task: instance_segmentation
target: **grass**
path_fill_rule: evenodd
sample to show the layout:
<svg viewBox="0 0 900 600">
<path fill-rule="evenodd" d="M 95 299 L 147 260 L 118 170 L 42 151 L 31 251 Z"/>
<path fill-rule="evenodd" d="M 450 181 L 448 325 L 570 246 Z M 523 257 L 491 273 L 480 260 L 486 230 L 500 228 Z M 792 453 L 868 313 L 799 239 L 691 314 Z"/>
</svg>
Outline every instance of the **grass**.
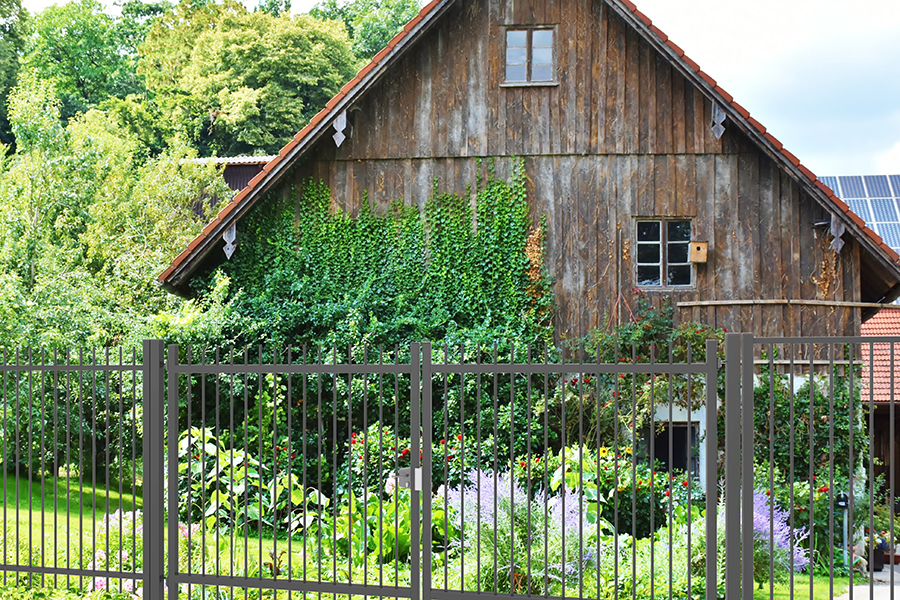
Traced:
<svg viewBox="0 0 900 600">
<path fill-rule="evenodd" d="M 810 584 L 808 575 L 797 575 L 794 580 L 793 595 L 791 593 L 791 586 L 789 582 L 781 583 L 776 583 L 770 588 L 770 583 L 765 583 L 762 588 L 754 591 L 754 600 L 808 600 L 810 596 Z M 843 577 L 835 577 L 832 597 L 831 588 L 831 579 L 827 576 L 818 576 L 813 575 L 812 600 L 830 600 L 833 596 L 839 596 L 849 590 L 849 578 Z"/>
</svg>

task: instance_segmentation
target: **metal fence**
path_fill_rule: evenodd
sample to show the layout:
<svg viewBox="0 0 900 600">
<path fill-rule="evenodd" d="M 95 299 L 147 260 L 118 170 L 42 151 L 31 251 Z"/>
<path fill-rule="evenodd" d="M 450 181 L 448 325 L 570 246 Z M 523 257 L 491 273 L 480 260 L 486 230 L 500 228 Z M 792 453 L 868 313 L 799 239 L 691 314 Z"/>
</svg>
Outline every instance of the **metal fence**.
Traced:
<svg viewBox="0 0 900 600">
<path fill-rule="evenodd" d="M 676 359 L 671 348 L 626 352 L 606 364 L 582 349 L 567 362 L 547 348 L 483 347 L 303 348 L 188 349 L 147 340 L 140 354 L 1 353 L 4 486 L 3 581 L 19 585 L 140 593 L 141 598 L 416 597 L 454 600 L 475 595 L 493 598 L 752 598 L 756 586 L 783 577 L 791 586 L 813 582 L 813 570 L 869 581 L 883 522 L 893 546 L 894 451 L 893 355 L 896 339 L 832 338 L 766 339 L 732 333 L 726 336 L 724 370 L 712 339 L 698 355 Z"/>
</svg>

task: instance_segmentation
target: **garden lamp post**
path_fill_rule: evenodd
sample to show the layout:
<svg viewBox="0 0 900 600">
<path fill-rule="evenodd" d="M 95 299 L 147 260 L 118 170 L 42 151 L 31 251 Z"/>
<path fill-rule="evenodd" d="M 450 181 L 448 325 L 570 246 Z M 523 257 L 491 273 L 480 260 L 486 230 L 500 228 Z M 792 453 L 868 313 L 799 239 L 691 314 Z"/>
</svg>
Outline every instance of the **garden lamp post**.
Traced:
<svg viewBox="0 0 900 600">
<path fill-rule="evenodd" d="M 850 568 L 847 544 L 848 532 L 848 527 L 847 514 L 849 507 L 849 498 L 848 494 L 841 492 L 835 496 L 835 509 L 841 509 L 843 523 L 842 532 L 842 547 L 845 567 Z"/>
</svg>

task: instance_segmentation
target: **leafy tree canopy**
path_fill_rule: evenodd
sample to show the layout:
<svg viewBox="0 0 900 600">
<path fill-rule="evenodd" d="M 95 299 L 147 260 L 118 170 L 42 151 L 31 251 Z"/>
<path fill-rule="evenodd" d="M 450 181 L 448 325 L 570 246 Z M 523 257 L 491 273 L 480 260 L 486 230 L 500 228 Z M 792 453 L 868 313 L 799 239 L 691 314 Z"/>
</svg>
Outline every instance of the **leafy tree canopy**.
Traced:
<svg viewBox="0 0 900 600">
<path fill-rule="evenodd" d="M 203 4 L 183 3 L 155 22 L 141 50 L 139 68 L 163 113 L 173 116 L 204 154 L 275 153 L 327 102 L 354 73 L 357 65 L 342 23 L 286 14 L 277 17 L 265 11 L 249 12 L 240 5 L 227 0 L 222 4 L 213 3 Z"/>
<path fill-rule="evenodd" d="M 200 228 L 206 217 L 197 204 L 199 198 L 214 196 L 225 198 L 228 192 L 213 166 L 190 163 L 192 151 L 181 144 L 153 160 L 145 160 L 135 142 L 101 111 L 91 110 L 62 124 L 59 113 L 61 103 L 52 83 L 26 71 L 10 97 L 10 119 L 19 149 L 0 164 L 0 345 L 50 345 L 138 343 L 151 314 L 172 309 L 179 301 L 157 289 L 152 279 Z"/>
<path fill-rule="evenodd" d="M 61 117 L 68 118 L 79 112 L 83 112 L 110 97 L 120 97 L 143 91 L 143 85 L 135 73 L 136 47 L 142 37 L 146 19 L 159 9 L 159 5 L 146 5 L 134 0 L 123 5 L 122 17 L 114 18 L 106 14 L 99 0 L 74 0 L 66 4 L 50 6 L 35 16 L 31 22 L 31 31 L 26 41 L 21 67 L 33 71 L 39 79 L 53 80 L 62 101 Z"/>
<path fill-rule="evenodd" d="M 399 32 L 407 22 L 417 14 L 420 8 L 417 0 L 353 0 L 339 4 L 337 0 L 324 0 L 309 13 L 317 18 L 339 20 L 344 22 L 351 38 L 355 55 L 360 59 L 369 60 L 389 42 L 391 38 Z"/>
</svg>

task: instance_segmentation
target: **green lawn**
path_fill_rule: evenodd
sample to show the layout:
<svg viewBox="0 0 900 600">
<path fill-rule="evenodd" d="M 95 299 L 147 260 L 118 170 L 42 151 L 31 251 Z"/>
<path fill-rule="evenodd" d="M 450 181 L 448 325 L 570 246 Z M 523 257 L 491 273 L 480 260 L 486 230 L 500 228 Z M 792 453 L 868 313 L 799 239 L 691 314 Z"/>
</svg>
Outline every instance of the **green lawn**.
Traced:
<svg viewBox="0 0 900 600">
<path fill-rule="evenodd" d="M 764 600 L 768 599 L 781 600 L 809 600 L 810 594 L 809 575 L 800 575 L 795 578 L 792 596 L 790 583 L 776 583 L 773 590 L 769 583 L 765 583 L 762 588 L 754 591 L 754 600 Z M 833 596 L 831 592 L 830 578 L 826 576 L 813 576 L 812 600 L 830 600 L 834 596 L 838 596 L 846 592 L 849 587 L 849 579 L 838 577 L 834 579 Z"/>
</svg>

